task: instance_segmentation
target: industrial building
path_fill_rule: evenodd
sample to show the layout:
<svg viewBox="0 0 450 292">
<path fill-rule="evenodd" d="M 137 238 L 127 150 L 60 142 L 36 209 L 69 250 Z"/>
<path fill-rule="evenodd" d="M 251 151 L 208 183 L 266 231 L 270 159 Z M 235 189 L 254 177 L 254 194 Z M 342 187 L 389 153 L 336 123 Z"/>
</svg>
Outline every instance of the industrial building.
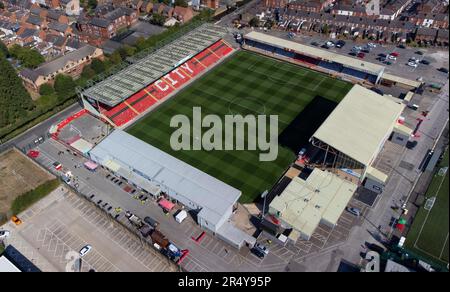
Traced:
<svg viewBox="0 0 450 292">
<path fill-rule="evenodd" d="M 325 152 L 323 160 L 317 162 L 321 167 L 329 169 L 339 176 L 359 184 L 366 178 L 380 182 L 376 188 L 381 190 L 387 179 L 386 175 L 371 167 L 374 161 L 391 135 L 397 133 L 404 135 L 407 131 L 405 126 L 399 124 L 399 120 L 405 106 L 386 97 L 378 94 L 359 85 L 355 85 L 313 135 L 310 140 L 313 145 Z"/>
<path fill-rule="evenodd" d="M 356 190 L 357 185 L 345 180 L 330 172 L 315 168 L 309 176 L 305 180 L 296 176 L 281 194 L 273 199 L 269 206 L 269 213 L 280 221 L 279 224 L 284 229 L 292 229 L 288 237 L 295 242 L 299 237 L 308 241 L 319 224 L 324 224 L 331 227 L 335 226 L 339 218 Z"/>
<path fill-rule="evenodd" d="M 232 187 L 184 162 L 132 136 L 121 130 L 117 129 L 90 151 L 89 155 L 92 160 L 137 187 L 158 198 L 163 196 L 175 202 L 181 203 L 188 209 L 196 212 L 197 221 L 200 226 L 218 236 L 237 248 L 242 247 L 245 243 L 253 244 L 255 239 L 232 225 L 229 220 L 241 195 L 241 191 Z"/>
</svg>

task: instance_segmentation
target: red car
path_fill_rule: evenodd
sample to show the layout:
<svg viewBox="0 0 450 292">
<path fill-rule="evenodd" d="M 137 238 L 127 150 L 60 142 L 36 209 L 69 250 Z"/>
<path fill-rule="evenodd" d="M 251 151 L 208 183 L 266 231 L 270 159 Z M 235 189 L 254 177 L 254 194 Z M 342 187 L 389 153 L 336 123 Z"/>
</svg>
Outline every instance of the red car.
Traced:
<svg viewBox="0 0 450 292">
<path fill-rule="evenodd" d="M 363 59 L 365 56 L 365 54 L 361 52 L 357 54 L 357 57 Z"/>
<path fill-rule="evenodd" d="M 400 54 L 396 52 L 391 52 L 393 53 L 389 54 L 395 57 L 398 57 Z"/>
</svg>

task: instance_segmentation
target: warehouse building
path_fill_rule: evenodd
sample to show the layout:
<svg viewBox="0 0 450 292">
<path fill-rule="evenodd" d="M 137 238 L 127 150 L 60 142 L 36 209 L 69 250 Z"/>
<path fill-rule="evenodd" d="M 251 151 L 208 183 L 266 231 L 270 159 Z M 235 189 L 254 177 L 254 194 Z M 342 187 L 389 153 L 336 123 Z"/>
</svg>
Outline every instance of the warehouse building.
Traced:
<svg viewBox="0 0 450 292">
<path fill-rule="evenodd" d="M 339 218 L 356 190 L 357 185 L 345 180 L 330 172 L 315 168 L 309 176 L 305 180 L 296 176 L 281 194 L 273 199 L 269 206 L 269 214 L 275 216 L 279 221 L 282 229 L 286 229 L 293 228 L 288 237 L 295 242 L 299 237 L 308 241 L 319 224 L 323 224 L 332 227 L 336 225 Z"/>
<path fill-rule="evenodd" d="M 187 208 L 197 212 L 197 221 L 200 226 L 238 248 L 242 247 L 245 243 L 254 244 L 254 238 L 233 226 L 229 220 L 241 195 L 240 191 L 178 159 L 160 150 L 121 130 L 116 129 L 93 149 L 89 153 L 91 159 L 95 162 L 131 183 L 135 186 L 158 198 L 163 194 L 167 195 L 170 200 L 181 203 Z"/>
</svg>

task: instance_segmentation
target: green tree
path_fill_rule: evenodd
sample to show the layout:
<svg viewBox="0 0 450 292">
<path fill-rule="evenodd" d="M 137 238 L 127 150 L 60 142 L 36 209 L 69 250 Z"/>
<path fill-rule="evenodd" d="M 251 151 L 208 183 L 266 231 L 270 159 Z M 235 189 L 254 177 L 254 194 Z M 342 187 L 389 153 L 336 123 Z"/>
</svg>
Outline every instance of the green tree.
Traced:
<svg viewBox="0 0 450 292">
<path fill-rule="evenodd" d="M 105 71 L 106 67 L 103 61 L 99 59 L 94 59 L 91 64 L 90 66 L 95 72 L 97 74 L 101 73 Z"/>
<path fill-rule="evenodd" d="M 60 100 L 64 100 L 69 97 L 73 96 L 75 94 L 75 90 L 76 84 L 71 76 L 62 74 L 58 74 L 55 78 L 54 88 Z"/>
<path fill-rule="evenodd" d="M 90 79 L 94 77 L 96 74 L 96 72 L 92 69 L 91 65 L 88 65 L 84 67 L 82 72 L 81 75 L 82 78 Z"/>
<path fill-rule="evenodd" d="M 87 4 L 89 8 L 94 9 L 96 8 L 98 4 L 97 0 L 88 0 L 88 3 Z"/>
<path fill-rule="evenodd" d="M 2 52 L 0 52 L 0 127 L 4 127 L 15 123 L 17 120 L 25 118 L 30 110 L 34 109 L 34 104 L 29 94 L 24 87 L 21 80 L 18 76 L 16 71 L 6 59 Z"/>
<path fill-rule="evenodd" d="M 157 13 L 153 13 L 151 18 L 150 23 L 154 24 L 155 25 L 163 26 L 166 20 L 166 17 L 162 15 Z"/>
<path fill-rule="evenodd" d="M 175 6 L 188 7 L 188 4 L 186 0 L 175 0 L 174 4 Z"/>
<path fill-rule="evenodd" d="M 258 27 L 260 23 L 259 19 L 256 17 L 252 18 L 249 22 L 249 25 L 252 27 Z"/>
<path fill-rule="evenodd" d="M 20 61 L 23 66 L 29 68 L 35 68 L 37 67 L 44 62 L 45 62 L 45 58 L 37 51 L 38 50 L 27 48 L 16 44 L 11 47 L 9 51 L 11 56 L 16 59 Z"/>
<path fill-rule="evenodd" d="M 122 57 L 120 53 L 118 52 L 120 51 L 115 51 L 114 53 L 109 56 L 109 60 L 114 64 L 118 64 L 122 62 Z"/>
<path fill-rule="evenodd" d="M 10 54 L 8 49 L 5 44 L 1 41 L 0 42 L 0 52 L 2 52 L 4 56 L 9 57 Z M 0 3 L 2 3 L 1 1 Z"/>
<path fill-rule="evenodd" d="M 4 9 L 5 7 L 3 2 L 0 2 L 0 9 Z"/>
<path fill-rule="evenodd" d="M 125 45 L 118 49 L 118 50 L 119 55 L 120 53 L 121 59 L 125 59 L 127 57 L 134 55 L 135 51 L 136 53 L 136 48 L 128 45 Z"/>
<path fill-rule="evenodd" d="M 46 84 L 41 85 L 39 91 L 40 95 L 50 95 L 54 93 L 54 89 L 50 84 L 46 83 Z"/>
</svg>

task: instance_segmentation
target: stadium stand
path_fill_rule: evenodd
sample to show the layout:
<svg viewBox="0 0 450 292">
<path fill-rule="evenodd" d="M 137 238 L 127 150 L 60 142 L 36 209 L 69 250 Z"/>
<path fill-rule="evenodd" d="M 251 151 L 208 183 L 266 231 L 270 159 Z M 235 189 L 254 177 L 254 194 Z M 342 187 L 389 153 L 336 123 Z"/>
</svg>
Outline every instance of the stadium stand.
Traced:
<svg viewBox="0 0 450 292">
<path fill-rule="evenodd" d="M 116 74 L 98 83 L 82 92 L 83 102 L 89 102 L 90 107 L 85 107 L 99 111 L 95 114 L 106 117 L 117 126 L 121 126 L 131 121 L 159 101 L 163 100 L 175 90 L 180 88 L 193 78 L 231 53 L 234 49 L 221 39 L 227 31 L 210 24 L 202 26 L 155 52 L 143 58 Z"/>
</svg>

